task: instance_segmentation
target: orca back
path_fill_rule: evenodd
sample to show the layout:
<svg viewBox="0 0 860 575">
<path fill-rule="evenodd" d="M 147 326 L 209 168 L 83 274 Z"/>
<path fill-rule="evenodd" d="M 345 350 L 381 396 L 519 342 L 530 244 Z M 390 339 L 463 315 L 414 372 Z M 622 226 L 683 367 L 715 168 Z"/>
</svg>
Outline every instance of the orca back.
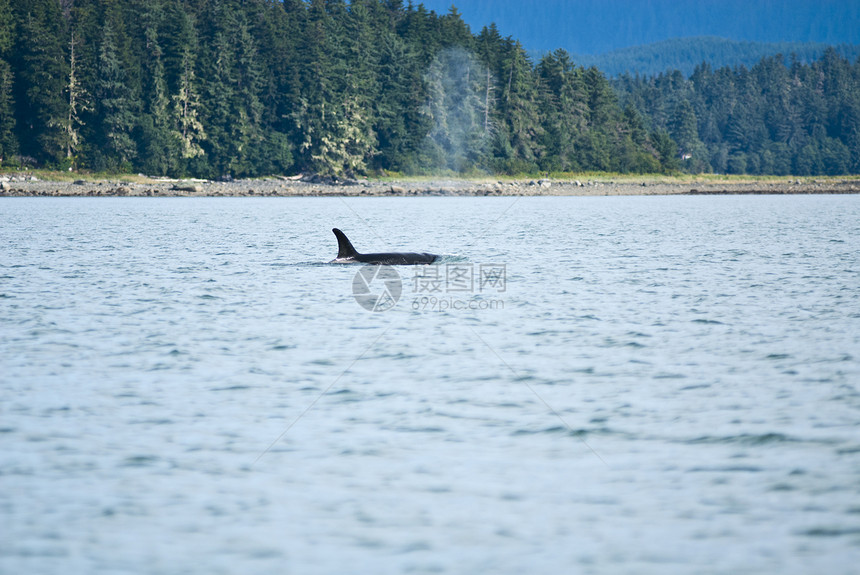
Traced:
<svg viewBox="0 0 860 575">
<path fill-rule="evenodd" d="M 331 263 L 352 263 L 354 262 L 387 265 L 407 265 L 430 264 L 437 260 L 439 256 L 427 253 L 405 253 L 401 252 L 379 253 L 362 254 L 357 252 L 345 234 L 337 228 L 332 229 L 338 241 L 338 249 L 337 258 Z"/>
</svg>

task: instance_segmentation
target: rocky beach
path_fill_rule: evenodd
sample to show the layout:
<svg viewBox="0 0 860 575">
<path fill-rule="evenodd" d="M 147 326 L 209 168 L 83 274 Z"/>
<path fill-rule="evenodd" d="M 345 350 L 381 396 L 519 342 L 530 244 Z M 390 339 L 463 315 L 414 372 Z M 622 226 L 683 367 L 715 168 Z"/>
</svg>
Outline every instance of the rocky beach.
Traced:
<svg viewBox="0 0 860 575">
<path fill-rule="evenodd" d="M 61 180 L 44 179 L 37 176 L 16 173 L 0 175 L 0 197 L 40 196 L 53 197 L 273 197 L 327 196 L 372 197 L 401 196 L 591 196 L 745 194 L 860 194 L 860 177 L 825 178 L 719 179 L 712 177 L 693 178 L 647 177 L 561 179 L 444 179 L 360 180 L 328 178 L 319 176 L 277 177 L 224 181 L 163 179 L 140 176 L 134 178 Z"/>
</svg>

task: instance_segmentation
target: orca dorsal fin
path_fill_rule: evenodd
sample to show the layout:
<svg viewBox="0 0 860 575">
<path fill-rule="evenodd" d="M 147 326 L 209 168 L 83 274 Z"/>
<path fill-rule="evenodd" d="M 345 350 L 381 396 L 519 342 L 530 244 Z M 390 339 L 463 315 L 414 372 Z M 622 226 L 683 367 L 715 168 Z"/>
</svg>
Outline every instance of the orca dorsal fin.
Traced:
<svg viewBox="0 0 860 575">
<path fill-rule="evenodd" d="M 353 246 L 345 234 L 340 230 L 334 227 L 332 230 L 336 237 L 338 242 L 338 250 L 337 259 L 353 258 L 358 255 L 358 253 Z"/>
</svg>

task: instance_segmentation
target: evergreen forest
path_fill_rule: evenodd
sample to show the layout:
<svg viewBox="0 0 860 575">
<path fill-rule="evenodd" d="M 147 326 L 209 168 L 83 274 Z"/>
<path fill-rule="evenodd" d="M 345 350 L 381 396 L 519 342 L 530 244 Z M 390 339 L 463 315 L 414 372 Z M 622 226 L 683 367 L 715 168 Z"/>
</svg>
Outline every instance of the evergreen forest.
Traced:
<svg viewBox="0 0 860 575">
<path fill-rule="evenodd" d="M 302 172 L 344 177 L 393 172 L 408 174 L 513 174 L 572 171 L 651 173 L 679 171 L 806 175 L 860 173 L 860 61 L 852 63 L 831 49 L 811 64 L 781 57 L 764 58 L 752 67 L 714 69 L 703 63 L 688 78 L 679 72 L 646 77 L 623 76 L 611 82 L 598 68 L 580 66 L 562 49 L 532 59 L 521 44 L 490 26 L 473 35 L 455 7 L 443 15 L 401 0 L 0 0 L 0 164 L 5 166 L 144 173 L 151 176 L 244 177 Z"/>
</svg>

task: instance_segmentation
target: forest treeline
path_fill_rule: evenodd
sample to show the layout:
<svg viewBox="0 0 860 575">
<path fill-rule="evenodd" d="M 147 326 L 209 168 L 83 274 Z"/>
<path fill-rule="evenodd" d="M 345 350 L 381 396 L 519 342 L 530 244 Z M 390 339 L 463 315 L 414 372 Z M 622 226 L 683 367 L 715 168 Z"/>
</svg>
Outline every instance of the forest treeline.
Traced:
<svg viewBox="0 0 860 575">
<path fill-rule="evenodd" d="M 783 56 L 765 57 L 750 69 L 743 67 L 713 69 L 707 64 L 699 65 L 688 79 L 678 72 L 648 77 L 623 76 L 614 82 L 621 101 L 634 108 L 645 118 L 650 129 L 667 129 L 680 150 L 684 171 L 741 174 L 810 175 L 860 174 L 860 58 L 852 64 L 830 47 L 818 61 L 804 65 L 794 58 L 787 62 Z"/>
<path fill-rule="evenodd" d="M 623 77 L 614 88 L 601 70 L 579 66 L 561 49 L 533 61 L 520 43 L 490 26 L 473 35 L 455 8 L 443 15 L 399 0 L 0 0 L 0 162 L 7 164 L 213 178 L 305 172 L 344 176 L 391 171 L 418 174 L 443 171 L 513 173 L 592 170 L 649 173 L 678 170 L 792 173 L 844 173 L 858 170 L 858 83 L 860 67 L 829 52 L 818 62 L 808 65 L 767 59 L 749 70 L 699 68 L 689 80 L 679 73 L 649 78 Z"/>
</svg>

